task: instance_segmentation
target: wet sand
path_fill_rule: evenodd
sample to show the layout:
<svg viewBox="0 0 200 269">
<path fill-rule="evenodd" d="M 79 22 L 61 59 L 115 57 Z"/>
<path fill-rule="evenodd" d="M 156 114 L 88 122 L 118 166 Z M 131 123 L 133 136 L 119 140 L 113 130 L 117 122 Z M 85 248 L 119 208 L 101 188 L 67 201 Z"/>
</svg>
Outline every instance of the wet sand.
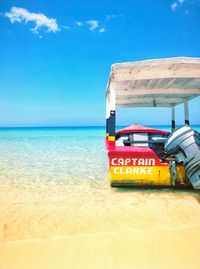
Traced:
<svg viewBox="0 0 200 269">
<path fill-rule="evenodd" d="M 0 243 L 0 269 L 55 268 L 144 268 L 185 268 L 196 269 L 200 268 L 199 256 L 200 242 L 200 214 L 199 193 L 188 190 L 184 191 L 160 190 L 139 190 L 111 189 L 108 181 L 102 181 L 96 182 L 86 181 L 79 184 L 58 182 L 23 184 L 3 181 L 0 185 L 1 202 L 0 209 L 0 222 L 1 226 Z"/>
</svg>

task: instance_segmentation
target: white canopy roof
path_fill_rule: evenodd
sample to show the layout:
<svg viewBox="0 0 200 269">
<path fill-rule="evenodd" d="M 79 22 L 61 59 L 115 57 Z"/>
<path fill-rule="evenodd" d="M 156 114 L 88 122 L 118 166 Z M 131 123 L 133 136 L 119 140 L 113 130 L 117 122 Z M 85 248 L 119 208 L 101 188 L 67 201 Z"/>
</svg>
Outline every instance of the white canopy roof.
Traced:
<svg viewBox="0 0 200 269">
<path fill-rule="evenodd" d="M 116 107 L 151 107 L 155 106 L 162 107 L 172 107 L 196 97 L 200 95 L 200 58 L 195 58 L 180 57 L 176 58 L 157 59 L 141 61 L 122 63 L 112 65 L 106 93 L 108 105 L 113 108 Z"/>
</svg>

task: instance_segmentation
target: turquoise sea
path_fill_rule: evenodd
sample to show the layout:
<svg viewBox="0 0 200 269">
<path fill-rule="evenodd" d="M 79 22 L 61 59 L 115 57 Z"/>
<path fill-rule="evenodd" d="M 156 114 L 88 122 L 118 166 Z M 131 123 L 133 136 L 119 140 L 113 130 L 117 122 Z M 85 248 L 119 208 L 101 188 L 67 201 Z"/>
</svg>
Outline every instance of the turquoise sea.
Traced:
<svg viewBox="0 0 200 269">
<path fill-rule="evenodd" d="M 0 149 L 1 177 L 8 180 L 12 180 L 16 182 L 21 180 L 39 182 L 64 182 L 76 180 L 95 180 L 95 182 L 105 177 L 107 173 L 106 156 L 104 142 L 105 128 L 101 127 L 68 127 L 64 128 L 8 128 L 0 129 Z"/>
<path fill-rule="evenodd" d="M 32 182 L 50 182 L 55 183 L 62 182 L 66 184 L 74 181 L 88 181 L 97 184 L 108 184 L 108 177 L 107 156 L 104 142 L 105 136 L 105 127 L 64 127 L 62 128 L 0 128 L 0 179 L 17 183 L 24 181 L 28 183 Z M 153 126 L 156 128 L 170 131 L 170 126 Z M 200 131 L 200 126 L 194 126 L 195 129 Z M 117 129 L 124 128 L 119 126 Z"/>
<path fill-rule="evenodd" d="M 79 233 L 105 232 L 126 229 L 146 229 L 183 227 L 200 223 L 200 215 L 199 196 L 198 192 L 192 191 L 154 190 L 128 189 L 111 189 L 109 180 L 107 156 L 104 142 L 105 136 L 105 127 L 68 127 L 64 128 L 0 128 L 0 227 L 3 227 L 0 236 L 0 240 L 9 241 L 58 237 Z M 170 130 L 170 126 L 153 126 L 160 129 Z M 196 130 L 200 131 L 200 126 L 193 126 Z M 191 215 L 192 210 L 197 213 Z"/>
</svg>

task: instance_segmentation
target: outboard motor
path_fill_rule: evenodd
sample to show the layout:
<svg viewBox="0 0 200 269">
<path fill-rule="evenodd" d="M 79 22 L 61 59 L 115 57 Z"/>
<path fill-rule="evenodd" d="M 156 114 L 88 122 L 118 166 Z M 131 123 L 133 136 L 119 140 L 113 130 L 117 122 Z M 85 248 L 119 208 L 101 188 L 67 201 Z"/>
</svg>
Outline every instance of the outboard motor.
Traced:
<svg viewBox="0 0 200 269">
<path fill-rule="evenodd" d="M 165 152 L 168 156 L 175 155 L 175 158 L 176 162 L 185 164 L 184 165 L 186 170 L 186 175 L 189 180 L 191 183 L 194 189 L 200 189 L 200 134 L 196 131 L 186 125 L 179 128 L 174 132 L 170 135 L 165 143 Z"/>
</svg>

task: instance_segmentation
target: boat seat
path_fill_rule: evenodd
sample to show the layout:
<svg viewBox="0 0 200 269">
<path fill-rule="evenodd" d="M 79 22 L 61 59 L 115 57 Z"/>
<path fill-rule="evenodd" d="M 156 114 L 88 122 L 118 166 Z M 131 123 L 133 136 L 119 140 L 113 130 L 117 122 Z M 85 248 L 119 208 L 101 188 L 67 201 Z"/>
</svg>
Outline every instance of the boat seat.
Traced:
<svg viewBox="0 0 200 269">
<path fill-rule="evenodd" d="M 126 139 L 128 140 L 123 140 L 123 141 L 126 146 L 131 146 L 129 145 L 136 146 L 136 145 L 139 146 L 145 144 L 145 147 L 150 147 L 152 145 L 161 144 L 165 145 L 164 144 L 165 139 L 160 139 L 155 141 L 151 140 L 132 140 Z"/>
<path fill-rule="evenodd" d="M 149 146 L 148 141 L 148 134 L 146 133 L 133 133 L 135 134 L 131 134 L 129 135 L 130 143 L 131 146 L 148 147 Z"/>
<path fill-rule="evenodd" d="M 128 136 L 122 136 L 118 138 L 117 138 L 116 142 L 116 146 L 125 146 L 124 141 L 125 140 L 129 139 L 128 138 Z"/>
</svg>

